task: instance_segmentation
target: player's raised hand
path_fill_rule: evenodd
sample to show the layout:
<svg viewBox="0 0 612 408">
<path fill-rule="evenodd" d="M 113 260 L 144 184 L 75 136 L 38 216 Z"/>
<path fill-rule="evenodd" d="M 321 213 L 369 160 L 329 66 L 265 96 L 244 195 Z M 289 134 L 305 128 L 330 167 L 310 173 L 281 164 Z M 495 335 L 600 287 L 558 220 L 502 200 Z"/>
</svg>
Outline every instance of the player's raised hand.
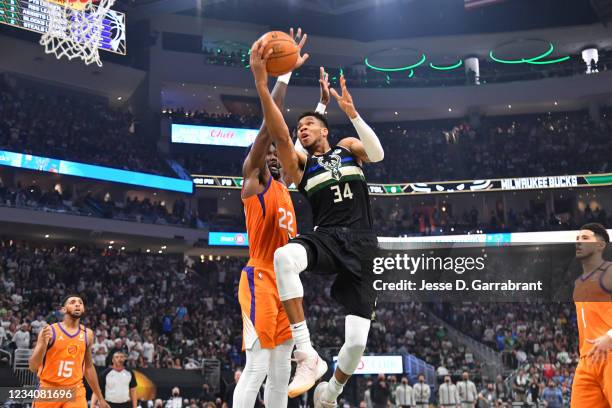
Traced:
<svg viewBox="0 0 612 408">
<path fill-rule="evenodd" d="M 346 81 L 344 75 L 340 75 L 340 80 L 341 90 L 342 94 L 340 96 L 334 88 L 330 89 L 331 94 L 337 101 L 340 108 L 352 119 L 357 118 L 358 114 L 354 105 L 352 97 L 349 92 L 346 86 Z"/>
<path fill-rule="evenodd" d="M 267 61 L 268 57 L 272 54 L 273 50 L 271 48 L 265 53 L 265 48 L 268 42 L 264 40 L 257 40 L 252 46 L 250 54 L 250 66 L 253 73 L 256 84 L 261 83 L 267 86 L 268 80 L 268 74 L 266 68 Z"/>
<path fill-rule="evenodd" d="M 593 344 L 593 347 L 587 355 L 587 358 L 590 358 L 593 363 L 597 364 L 606 360 L 609 352 L 612 352 L 612 338 L 608 334 L 604 334 L 604 335 L 594 340 L 587 339 L 587 343 Z"/>
<path fill-rule="evenodd" d="M 324 67 L 320 67 L 320 77 L 319 81 L 320 87 L 320 103 L 328 106 L 330 99 L 330 90 L 329 86 L 328 73 L 324 71 Z"/>
<path fill-rule="evenodd" d="M 298 45 L 298 58 L 295 66 L 293 70 L 300 68 L 309 57 L 309 53 L 302 54 L 302 49 L 306 42 L 307 38 L 307 34 L 303 33 L 301 28 L 298 28 L 297 32 L 298 33 L 294 34 L 294 29 L 290 28 L 289 36 L 293 37 Z"/>
</svg>

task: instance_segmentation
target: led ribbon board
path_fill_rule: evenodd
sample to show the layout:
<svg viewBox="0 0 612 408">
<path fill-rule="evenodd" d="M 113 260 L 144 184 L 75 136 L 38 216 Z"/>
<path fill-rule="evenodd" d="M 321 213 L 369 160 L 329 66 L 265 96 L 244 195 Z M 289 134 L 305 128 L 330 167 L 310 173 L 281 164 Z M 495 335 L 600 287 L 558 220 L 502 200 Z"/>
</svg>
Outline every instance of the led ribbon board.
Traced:
<svg viewBox="0 0 612 408">
<path fill-rule="evenodd" d="M 211 126 L 190 125 L 172 124 L 171 129 L 171 139 L 173 143 L 201 144 L 206 145 L 228 146 L 239 147 L 248 147 L 253 143 L 258 133 L 258 129 L 229 128 L 225 127 Z"/>
<path fill-rule="evenodd" d="M 187 193 L 193 193 L 193 181 L 155 175 L 75 162 L 0 150 L 0 165 L 5 166 L 60 174 L 94 179 L 99 180 L 134 185 L 143 187 Z"/>
<path fill-rule="evenodd" d="M 41 0 L 0 0 L 0 23 L 40 33 L 46 33 L 49 28 L 49 10 Z M 106 15 L 103 23 L 104 27 L 99 48 L 108 51 L 123 55 L 126 55 L 126 21 L 125 14 L 111 9 Z M 51 7 L 61 7 L 57 5 L 51 5 Z"/>
<path fill-rule="evenodd" d="M 379 196 L 386 195 L 408 195 L 462 193 L 476 193 L 490 191 L 512 191 L 535 190 L 581 187 L 599 187 L 612 185 L 612 173 L 607 174 L 591 175 L 550 176 L 477 180 L 430 182 L 386 184 L 368 183 L 370 194 Z M 243 181 L 242 177 L 231 177 L 204 175 L 192 175 L 193 181 L 196 188 L 218 188 L 241 189 Z M 292 191 L 297 191 L 293 185 L 288 188 Z"/>
<path fill-rule="evenodd" d="M 209 232 L 208 245 L 215 246 L 233 246 L 248 247 L 248 235 L 246 232 L 242 233 L 220 232 Z"/>
</svg>

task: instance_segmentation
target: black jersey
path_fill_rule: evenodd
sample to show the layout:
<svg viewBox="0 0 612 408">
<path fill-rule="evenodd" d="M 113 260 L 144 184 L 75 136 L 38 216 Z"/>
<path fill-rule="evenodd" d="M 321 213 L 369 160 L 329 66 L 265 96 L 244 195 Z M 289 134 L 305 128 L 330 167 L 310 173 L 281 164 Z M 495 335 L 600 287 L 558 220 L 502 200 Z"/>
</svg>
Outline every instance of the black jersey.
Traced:
<svg viewBox="0 0 612 408">
<path fill-rule="evenodd" d="M 346 227 L 358 229 L 372 229 L 372 221 L 368 187 L 360 164 L 348 149 L 337 145 L 323 155 L 309 155 L 304 170 L 303 176 L 298 188 L 306 197 L 312 208 L 314 225 L 320 227 Z"/>
</svg>

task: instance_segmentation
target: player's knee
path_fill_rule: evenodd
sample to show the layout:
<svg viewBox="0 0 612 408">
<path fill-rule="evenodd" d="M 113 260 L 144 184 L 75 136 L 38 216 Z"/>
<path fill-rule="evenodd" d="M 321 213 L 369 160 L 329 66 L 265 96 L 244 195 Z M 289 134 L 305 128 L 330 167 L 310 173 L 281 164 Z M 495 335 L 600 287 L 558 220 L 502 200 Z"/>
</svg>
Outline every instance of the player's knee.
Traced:
<svg viewBox="0 0 612 408">
<path fill-rule="evenodd" d="M 307 256 L 306 251 L 302 245 L 294 243 L 290 243 L 277 249 L 274 254 L 274 267 L 277 278 L 292 274 L 298 274 L 306 268 L 307 262 Z"/>
</svg>

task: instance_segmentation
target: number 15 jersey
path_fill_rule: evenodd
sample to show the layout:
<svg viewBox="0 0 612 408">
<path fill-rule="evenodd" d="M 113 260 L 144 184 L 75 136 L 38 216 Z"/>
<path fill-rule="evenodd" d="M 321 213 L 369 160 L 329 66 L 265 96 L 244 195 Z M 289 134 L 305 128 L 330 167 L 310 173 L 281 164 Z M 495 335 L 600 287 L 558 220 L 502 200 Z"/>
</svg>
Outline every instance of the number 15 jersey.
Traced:
<svg viewBox="0 0 612 408">
<path fill-rule="evenodd" d="M 86 351 L 88 344 L 87 331 L 84 326 L 80 325 L 78 329 L 74 333 L 70 333 L 60 322 L 50 325 L 52 332 L 52 340 L 48 347 L 41 366 L 38 372 L 41 386 L 54 387 L 66 387 L 79 385 L 83 385 L 84 362 Z"/>
</svg>

